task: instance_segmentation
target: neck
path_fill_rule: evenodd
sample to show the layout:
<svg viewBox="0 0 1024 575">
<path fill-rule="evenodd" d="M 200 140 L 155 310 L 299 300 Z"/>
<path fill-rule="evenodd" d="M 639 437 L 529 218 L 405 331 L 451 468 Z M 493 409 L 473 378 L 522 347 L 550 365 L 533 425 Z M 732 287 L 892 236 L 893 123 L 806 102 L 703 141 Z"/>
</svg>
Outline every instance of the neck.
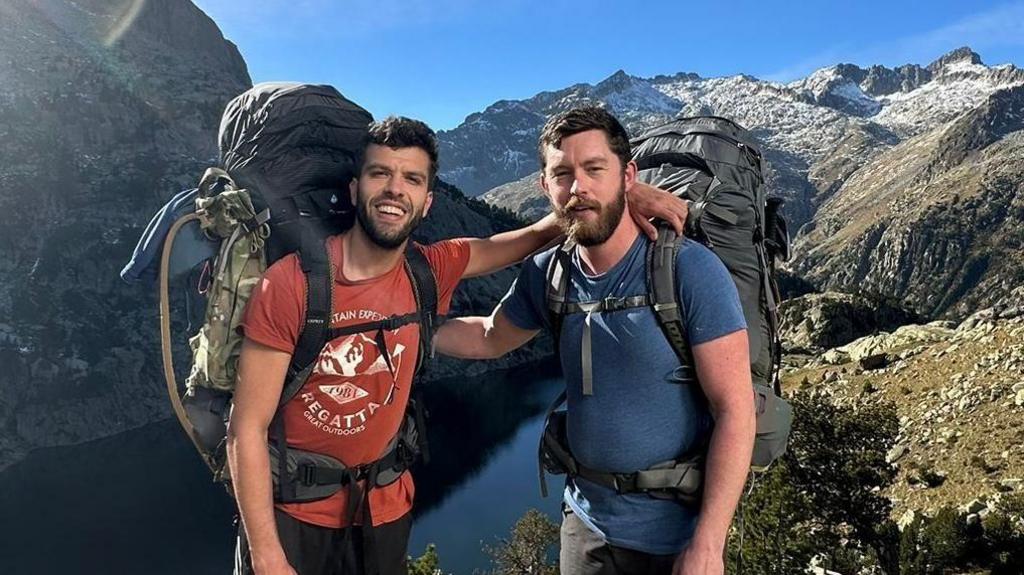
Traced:
<svg viewBox="0 0 1024 575">
<path fill-rule="evenodd" d="M 389 249 L 379 246 L 370 239 L 357 221 L 349 232 L 343 236 L 344 256 L 341 270 L 343 277 L 351 281 L 359 281 L 380 276 L 392 270 L 400 261 L 404 253 L 406 242 L 397 248 Z"/>
<path fill-rule="evenodd" d="M 629 214 L 627 205 L 623 212 L 620 222 L 610 237 L 603 243 L 592 246 L 578 246 L 582 263 L 587 267 L 587 272 L 595 275 L 604 273 L 610 269 L 624 257 L 640 232 L 640 229 Z"/>
</svg>

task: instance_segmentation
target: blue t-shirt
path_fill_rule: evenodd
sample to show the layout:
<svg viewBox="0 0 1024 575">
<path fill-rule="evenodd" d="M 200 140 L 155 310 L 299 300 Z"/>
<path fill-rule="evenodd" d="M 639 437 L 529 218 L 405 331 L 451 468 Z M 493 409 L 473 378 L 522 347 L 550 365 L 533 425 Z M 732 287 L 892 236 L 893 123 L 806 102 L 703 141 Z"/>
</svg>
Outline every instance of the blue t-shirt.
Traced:
<svg viewBox="0 0 1024 575">
<path fill-rule="evenodd" d="M 705 440 L 713 423 L 700 387 L 680 365 L 649 307 L 640 307 L 592 314 L 591 324 L 593 395 L 582 395 L 581 341 L 585 316 L 581 312 L 564 317 L 560 342 L 560 358 L 567 386 L 567 435 L 573 455 L 583 464 L 597 470 L 628 473 L 679 458 Z M 583 521 L 612 544 L 653 554 L 679 553 L 692 536 L 697 512 L 675 502 L 638 494 L 619 495 L 613 490 L 578 478 L 567 483 L 564 500 Z M 747 327 L 734 283 L 720 259 L 701 244 L 685 239 L 678 253 L 676 272 L 680 300 L 690 345 L 698 345 Z M 568 293 L 568 301 L 579 302 L 646 294 L 646 250 L 649 240 L 641 234 L 625 255 L 613 268 L 598 276 L 585 275 L 577 251 L 573 254 Z M 524 329 L 551 329 L 546 303 L 546 272 L 555 248 L 536 255 L 524 263 L 518 278 L 503 301 L 502 311 L 514 325 Z"/>
</svg>

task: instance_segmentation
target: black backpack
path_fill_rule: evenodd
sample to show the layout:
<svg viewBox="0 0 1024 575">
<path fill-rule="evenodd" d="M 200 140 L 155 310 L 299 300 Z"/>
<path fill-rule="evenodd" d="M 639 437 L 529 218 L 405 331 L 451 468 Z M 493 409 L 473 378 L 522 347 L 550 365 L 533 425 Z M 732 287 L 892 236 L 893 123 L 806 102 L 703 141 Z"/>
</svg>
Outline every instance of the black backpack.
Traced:
<svg viewBox="0 0 1024 575">
<path fill-rule="evenodd" d="M 779 392 L 778 372 L 781 356 L 777 309 L 779 298 L 774 272 L 777 259 L 787 260 L 789 243 L 785 222 L 780 212 L 782 200 L 765 196 L 762 157 L 757 141 L 747 130 L 725 118 L 707 116 L 677 119 L 649 130 L 631 141 L 639 180 L 672 192 L 688 201 L 691 206 L 685 233 L 705 244 L 723 261 L 735 282 L 748 326 L 752 377 L 755 382 L 773 386 Z"/>
<path fill-rule="evenodd" d="M 221 219 L 215 233 L 204 227 L 203 232 L 221 247 L 207 264 L 214 278 L 232 277 L 232 284 L 222 287 L 231 295 L 229 310 L 212 314 L 222 327 L 236 325 L 261 271 L 285 254 L 297 253 L 307 284 L 306 317 L 286 377 L 278 409 L 269 431 L 275 500 L 282 502 L 311 501 L 329 496 L 357 479 L 370 479 L 367 485 L 385 485 L 395 480 L 425 448 L 422 413 L 413 399 L 400 429 L 378 462 L 350 469 L 332 458 L 287 447 L 281 408 L 299 391 L 309 376 L 324 345 L 335 337 L 358 332 L 375 333 L 378 346 L 382 346 L 382 333 L 410 323 L 419 323 L 421 336 L 415 372 L 420 375 L 437 318 L 437 284 L 424 253 L 410 245 L 403 263 L 417 302 L 416 312 L 340 329 L 330 329 L 332 277 L 325 241 L 327 237 L 347 230 L 355 220 L 348 187 L 355 174 L 355 164 L 372 116 L 330 86 L 289 83 L 262 83 L 237 96 L 227 106 L 220 125 L 219 138 L 222 169 L 209 169 L 199 188 L 199 199 L 240 192 L 251 201 L 251 208 Z M 203 221 L 197 214 L 187 213 L 177 218 L 163 242 L 161 269 L 161 312 L 165 368 L 171 400 L 180 422 L 217 479 L 231 486 L 225 463 L 225 425 L 234 385 L 221 382 L 216 387 L 206 385 L 204 379 L 191 377 L 184 397 L 178 398 L 171 355 L 167 278 L 176 234 Z M 223 273 L 235 245 L 246 246 L 247 269 Z M 230 349 L 236 362 L 241 336 L 216 344 Z M 249 244 L 239 244 L 239 238 L 251 237 Z"/>
<path fill-rule="evenodd" d="M 268 265 L 286 254 L 299 250 L 306 236 L 316 240 L 341 232 L 351 226 L 354 214 L 350 200 L 349 183 L 354 176 L 356 157 L 372 118 L 369 112 L 347 99 L 331 86 L 291 83 L 260 83 L 235 98 L 226 106 L 219 129 L 220 166 L 228 172 L 240 188 L 250 190 L 257 211 L 264 207 L 270 208 L 272 234 L 268 247 Z"/>
</svg>

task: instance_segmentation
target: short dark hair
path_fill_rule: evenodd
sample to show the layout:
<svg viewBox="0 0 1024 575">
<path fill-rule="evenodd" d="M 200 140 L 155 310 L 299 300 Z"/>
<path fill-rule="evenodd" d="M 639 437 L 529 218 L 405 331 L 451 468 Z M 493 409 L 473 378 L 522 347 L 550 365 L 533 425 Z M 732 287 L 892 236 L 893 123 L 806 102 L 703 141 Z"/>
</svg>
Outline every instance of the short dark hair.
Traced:
<svg viewBox="0 0 1024 575">
<path fill-rule="evenodd" d="M 438 169 L 438 149 L 436 136 L 433 130 L 422 121 L 399 116 L 389 116 L 384 119 L 370 124 L 362 146 L 357 157 L 356 168 L 356 175 L 362 172 L 366 149 L 372 144 L 389 147 L 393 149 L 414 147 L 419 148 L 426 152 L 430 160 L 430 165 L 428 177 L 431 188 Z"/>
<path fill-rule="evenodd" d="M 604 132 L 608 140 L 611 149 L 619 158 L 623 169 L 631 159 L 631 150 L 628 133 L 617 119 L 603 107 L 591 105 L 574 108 L 551 117 L 544 126 L 539 141 L 540 162 L 542 169 L 546 168 L 545 147 L 549 145 L 559 149 L 563 139 L 576 134 L 591 130 L 599 130 Z"/>
</svg>

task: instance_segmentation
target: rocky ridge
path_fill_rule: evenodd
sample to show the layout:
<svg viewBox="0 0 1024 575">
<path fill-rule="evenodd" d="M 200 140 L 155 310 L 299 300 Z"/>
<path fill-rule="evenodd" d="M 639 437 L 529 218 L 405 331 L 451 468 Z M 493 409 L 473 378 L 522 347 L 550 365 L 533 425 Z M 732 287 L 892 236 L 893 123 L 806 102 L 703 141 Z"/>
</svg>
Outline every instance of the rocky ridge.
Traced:
<svg viewBox="0 0 1024 575">
<path fill-rule="evenodd" d="M 888 494 L 894 503 L 894 517 L 901 518 L 908 512 L 932 512 L 945 505 L 971 507 L 974 514 L 993 506 L 1002 493 L 1024 492 L 1024 351 L 1024 288 L 1019 288 L 994 306 L 976 312 L 960 323 L 936 322 L 925 325 L 907 325 L 891 331 L 874 333 L 811 356 L 788 355 L 783 377 L 785 389 L 812 389 L 849 408 L 885 401 L 895 404 L 899 418 L 899 437 L 887 460 L 898 468 L 898 478 Z"/>
<path fill-rule="evenodd" d="M 945 125 L 887 148 L 849 173 L 824 200 L 812 223 L 805 227 L 795 246 L 797 257 L 791 268 L 821 288 L 840 290 L 866 290 L 896 298 L 926 316 L 962 317 L 990 303 L 1024 280 L 1024 173 L 1024 85 L 993 92 L 981 105 Z"/>
<path fill-rule="evenodd" d="M 913 64 L 892 68 L 843 64 L 818 70 L 805 79 L 783 85 L 745 76 L 704 79 L 691 74 L 642 79 L 620 73 L 594 86 L 582 85 L 499 106 L 505 120 L 515 111 L 517 139 L 513 142 L 489 110 L 471 116 L 473 128 L 466 124 L 442 135 L 464 175 L 476 170 L 504 183 L 483 194 L 485 200 L 535 219 L 547 211 L 546 201 L 537 186 L 535 136 L 545 116 L 583 102 L 603 102 L 624 120 L 632 134 L 669 117 L 659 112 L 675 102 L 678 114 L 723 114 L 751 128 L 764 145 L 767 193 L 786 199 L 785 213 L 796 238 L 795 257 L 786 270 L 807 279 L 820 290 L 867 291 L 891 298 L 927 317 L 961 318 L 999 297 L 1023 280 L 1020 183 L 1024 178 L 1024 156 L 1020 148 L 1024 72 L 1012 65 L 986 66 L 970 48 L 959 48 L 924 66 Z M 490 148 L 486 155 L 515 152 L 522 161 L 514 165 L 485 165 L 459 151 L 481 149 L 481 143 Z M 480 187 L 467 181 L 471 191 Z"/>
<path fill-rule="evenodd" d="M 0 467 L 35 446 L 61 444 L 122 430 L 167 415 L 166 401 L 160 400 L 155 304 L 123 285 L 117 275 L 150 214 L 172 193 L 186 186 L 216 155 L 215 131 L 223 104 L 250 84 L 246 66 L 234 45 L 224 39 L 216 25 L 191 3 L 183 1 L 135 3 L 94 0 L 74 2 L 13 0 L 0 6 L 0 181 L 0 208 L 6 216 L 0 232 L 0 356 L 5 367 L 0 379 Z"/>
</svg>

